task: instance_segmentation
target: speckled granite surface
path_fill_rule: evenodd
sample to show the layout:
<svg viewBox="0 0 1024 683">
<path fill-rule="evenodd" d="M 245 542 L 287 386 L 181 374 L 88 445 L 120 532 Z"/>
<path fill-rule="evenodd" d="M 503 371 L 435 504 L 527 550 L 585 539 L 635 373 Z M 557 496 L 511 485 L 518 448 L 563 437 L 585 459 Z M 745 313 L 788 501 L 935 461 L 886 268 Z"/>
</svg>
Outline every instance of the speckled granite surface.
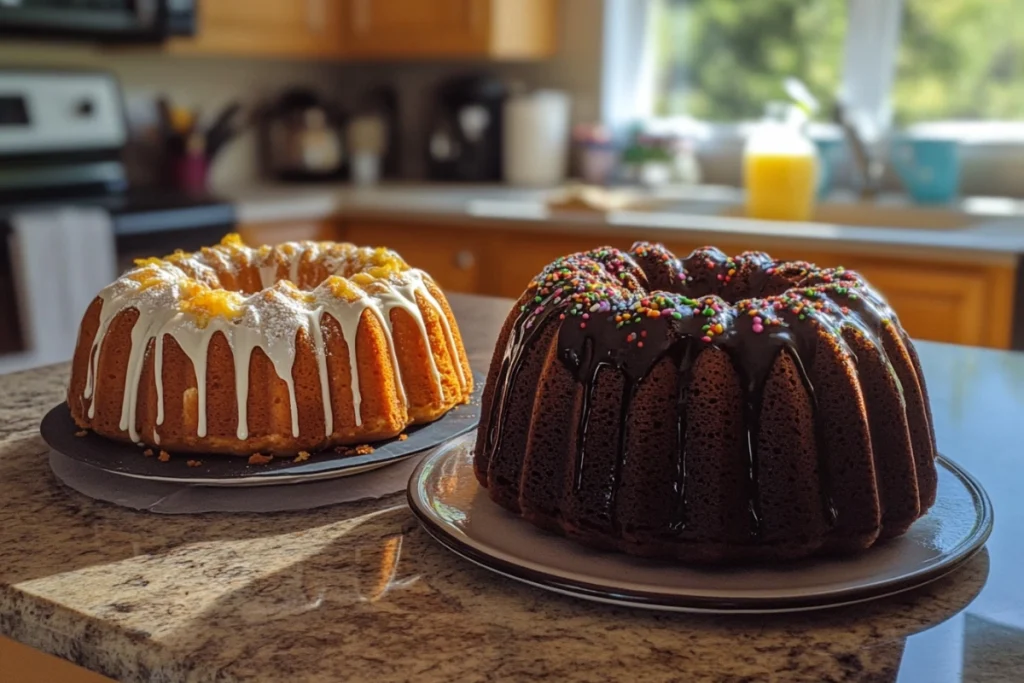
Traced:
<svg viewBox="0 0 1024 683">
<path fill-rule="evenodd" d="M 1020 542 L 1024 508 L 1017 491 L 1024 480 L 1024 459 L 1017 426 L 1024 415 L 1024 356 L 922 343 L 922 357 L 930 383 L 941 450 L 966 465 L 985 484 L 996 506 L 997 525 L 987 549 L 956 574 L 919 591 L 869 604 L 804 615 L 725 617 L 649 613 L 587 603 L 509 582 L 447 553 L 418 528 L 402 497 L 296 514 L 172 517 L 133 512 L 93 501 L 61 487 L 49 471 L 36 424 L 46 410 L 61 400 L 66 368 L 56 367 L 0 378 L 0 633 L 124 681 L 559 680 L 868 681 L 1024 681 L 1024 549 Z M 484 367 L 508 303 L 458 296 L 451 298 L 476 367 Z"/>
</svg>

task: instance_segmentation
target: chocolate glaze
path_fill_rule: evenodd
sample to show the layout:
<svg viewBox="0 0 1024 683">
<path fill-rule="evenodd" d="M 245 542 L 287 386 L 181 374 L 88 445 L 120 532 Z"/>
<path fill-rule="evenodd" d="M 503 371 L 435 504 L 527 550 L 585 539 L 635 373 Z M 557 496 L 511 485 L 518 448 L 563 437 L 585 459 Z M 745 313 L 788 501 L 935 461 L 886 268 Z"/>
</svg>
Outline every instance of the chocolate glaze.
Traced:
<svg viewBox="0 0 1024 683">
<path fill-rule="evenodd" d="M 608 247 L 555 260 L 530 286 L 503 354 L 484 445 L 490 454 L 501 450 L 507 400 L 517 380 L 525 352 L 550 325 L 557 325 L 559 357 L 580 383 L 582 396 L 573 479 L 574 490 L 579 491 L 587 461 L 587 435 L 597 375 L 605 369 L 621 372 L 624 382 L 614 486 L 630 453 L 626 453 L 628 416 L 637 388 L 657 362 L 668 354 L 679 370 L 677 435 L 680 447 L 674 491 L 678 497 L 677 517 L 670 528 L 674 534 L 686 529 L 687 491 L 686 392 L 695 360 L 707 348 L 716 347 L 728 354 L 742 382 L 749 463 L 748 500 L 752 540 L 760 536 L 758 433 L 765 386 L 779 353 L 790 354 L 816 411 L 817 399 L 810 378 L 820 334 L 830 335 L 845 356 L 857 359 L 841 334 L 851 326 L 878 350 L 895 379 L 881 340 L 882 327 L 896 321 L 885 301 L 857 274 L 843 269 L 820 269 L 804 262 L 780 262 L 756 251 L 731 258 L 714 248 L 699 249 L 681 261 L 660 245 L 636 243 L 627 254 Z M 823 509 L 833 525 L 837 516 L 825 465 L 819 462 Z M 749 297 L 731 302 L 722 298 L 740 290 Z M 815 420 L 818 444 L 822 443 L 820 420 Z M 614 515 L 615 487 L 608 507 Z"/>
</svg>

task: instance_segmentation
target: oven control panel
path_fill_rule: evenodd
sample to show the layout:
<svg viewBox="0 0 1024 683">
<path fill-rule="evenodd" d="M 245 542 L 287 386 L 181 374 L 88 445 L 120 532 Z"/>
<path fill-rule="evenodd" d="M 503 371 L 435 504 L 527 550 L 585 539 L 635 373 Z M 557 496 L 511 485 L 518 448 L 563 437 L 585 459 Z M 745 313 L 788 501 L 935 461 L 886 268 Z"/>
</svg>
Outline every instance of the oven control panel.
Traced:
<svg viewBox="0 0 1024 683">
<path fill-rule="evenodd" d="M 122 148 L 127 139 L 127 131 L 119 84 L 110 73 L 90 72 L 0 69 L 0 157 L 54 153 L 82 152 Z"/>
</svg>

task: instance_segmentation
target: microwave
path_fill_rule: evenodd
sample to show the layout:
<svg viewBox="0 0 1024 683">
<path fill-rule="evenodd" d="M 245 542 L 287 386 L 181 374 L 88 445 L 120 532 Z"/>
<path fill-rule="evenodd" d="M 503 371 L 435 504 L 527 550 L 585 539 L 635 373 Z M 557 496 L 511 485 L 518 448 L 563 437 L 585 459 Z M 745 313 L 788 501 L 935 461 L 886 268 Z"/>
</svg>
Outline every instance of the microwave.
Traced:
<svg viewBox="0 0 1024 683">
<path fill-rule="evenodd" d="M 100 42 L 159 42 L 169 37 L 194 35 L 198 0 L 78 0 L 71 2 L 64 0 L 0 0 L 0 35 L 19 38 L 45 38 L 80 40 Z"/>
</svg>

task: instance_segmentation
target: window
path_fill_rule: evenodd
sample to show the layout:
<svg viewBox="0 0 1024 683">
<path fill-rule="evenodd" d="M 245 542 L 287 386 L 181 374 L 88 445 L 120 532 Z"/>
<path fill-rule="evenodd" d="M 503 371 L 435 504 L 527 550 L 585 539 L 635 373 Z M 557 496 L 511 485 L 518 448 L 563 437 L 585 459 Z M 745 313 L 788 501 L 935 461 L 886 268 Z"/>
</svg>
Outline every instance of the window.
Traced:
<svg viewBox="0 0 1024 683">
<path fill-rule="evenodd" d="M 901 126 L 933 121 L 1024 121 L 1024 0 L 680 0 L 645 0 L 648 4 L 646 39 L 651 96 L 645 112 L 658 118 L 682 116 L 710 122 L 734 122 L 760 118 L 768 101 L 784 99 L 782 81 L 787 75 L 800 78 L 823 105 L 821 119 L 827 120 L 837 93 L 844 92 L 848 103 L 885 129 L 891 121 Z"/>
<path fill-rule="evenodd" d="M 786 76 L 798 76 L 824 105 L 830 105 L 841 83 L 842 54 L 846 29 L 846 0 L 758 0 L 754 2 L 737 2 L 733 0 L 654 0 L 650 25 L 653 57 L 655 103 L 654 115 L 660 117 L 684 115 L 704 120 L 723 122 L 754 119 L 761 117 L 767 101 L 785 99 L 782 83 Z"/>
<path fill-rule="evenodd" d="M 1024 120 L 1024 4 L 1018 0 L 904 0 L 904 8 L 895 84 L 892 95 L 896 121 L 903 125 L 938 120 Z"/>
</svg>

